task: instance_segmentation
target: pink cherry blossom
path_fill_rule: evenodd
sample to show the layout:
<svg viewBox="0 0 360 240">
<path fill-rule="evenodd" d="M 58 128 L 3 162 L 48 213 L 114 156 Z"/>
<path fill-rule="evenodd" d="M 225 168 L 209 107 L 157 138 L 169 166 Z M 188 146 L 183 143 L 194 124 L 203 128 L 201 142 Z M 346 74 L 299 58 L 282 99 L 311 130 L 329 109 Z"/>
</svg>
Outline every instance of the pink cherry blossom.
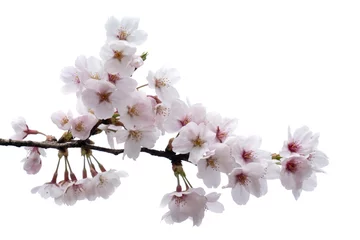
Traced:
<svg viewBox="0 0 360 240">
<path fill-rule="evenodd" d="M 38 193 L 40 194 L 40 196 L 46 199 L 50 197 L 54 199 L 59 197 L 63 194 L 63 190 L 60 188 L 58 184 L 52 183 L 46 183 L 44 184 L 36 187 L 31 190 L 31 191 L 33 194 Z"/>
<path fill-rule="evenodd" d="M 132 59 L 132 58 L 136 51 L 136 48 L 131 45 L 130 45 L 125 41 L 111 41 L 113 42 L 106 43 L 102 48 L 100 54 L 101 58 L 105 61 L 105 65 L 104 66 L 106 71 L 111 74 L 115 74 L 119 73 L 124 66 L 134 68 L 129 65 Z"/>
<path fill-rule="evenodd" d="M 196 164 L 209 149 L 209 146 L 213 143 L 215 138 L 215 134 L 207 129 L 204 123 L 198 124 L 191 122 L 184 126 L 181 130 L 178 137 L 175 138 L 172 143 L 173 151 L 179 153 L 189 153 L 189 161 L 190 161 Z"/>
<path fill-rule="evenodd" d="M 96 124 L 97 120 L 93 115 L 89 114 L 85 115 L 83 115 L 76 118 L 72 119 L 71 124 L 71 132 L 74 138 L 75 137 L 76 137 L 82 140 L 84 140 L 88 138 L 90 134 L 90 132 L 93 126 Z"/>
<path fill-rule="evenodd" d="M 31 130 L 26 123 L 25 119 L 23 117 L 19 117 L 15 119 L 14 119 L 11 124 L 15 132 L 15 134 L 10 137 L 10 139 L 17 140 L 22 140 L 28 136 L 30 134 L 35 134 L 39 133 L 35 130 Z"/>
<path fill-rule="evenodd" d="M 264 178 L 265 170 L 264 166 L 259 163 L 253 162 L 245 165 L 241 167 L 235 168 L 233 170 L 228 177 L 230 182 L 223 188 L 232 188 L 231 192 L 233 200 L 240 205 L 244 205 L 249 201 L 250 194 L 256 197 L 261 197 L 267 193 L 267 183 Z"/>
<path fill-rule="evenodd" d="M 111 118 L 114 113 L 115 109 L 114 105 L 119 105 L 124 98 L 120 91 L 116 90 L 116 86 L 109 82 L 89 79 L 85 84 L 85 89 L 82 93 L 82 100 L 85 106 L 92 109 L 95 115 L 99 119 L 104 119 Z"/>
<path fill-rule="evenodd" d="M 259 149 L 261 144 L 261 138 L 257 136 L 249 136 L 251 137 L 243 138 L 237 138 L 237 140 L 232 146 L 232 155 L 237 163 L 241 165 L 244 165 L 252 162 L 265 163 L 269 160 L 271 160 L 271 153 Z"/>
<path fill-rule="evenodd" d="M 81 55 L 76 59 L 75 63 L 75 67 L 72 66 L 66 67 L 62 69 L 60 77 L 65 84 L 62 89 L 62 92 L 65 94 L 82 91 L 83 81 L 87 80 L 88 76 L 86 72 L 87 64 L 87 60 L 85 56 Z"/>
<path fill-rule="evenodd" d="M 284 142 L 284 144 L 281 152 L 280 153 L 281 156 L 286 157 L 295 154 L 306 156 L 315 150 L 318 144 L 318 142 L 319 134 L 313 134 L 309 129 L 306 125 L 300 128 L 295 130 L 293 135 L 291 133 L 290 126 L 288 129 L 288 140 Z"/>
<path fill-rule="evenodd" d="M 233 136 L 233 133 L 236 128 L 238 124 L 238 123 L 237 119 L 223 118 L 220 114 L 213 112 L 207 114 L 207 124 L 208 128 L 216 134 L 216 141 L 222 143 L 224 143 L 228 138 L 229 137 Z"/>
<path fill-rule="evenodd" d="M 73 116 L 71 112 L 72 111 L 68 111 L 68 113 L 66 114 L 62 111 L 56 111 L 51 115 L 51 119 L 54 124 L 56 124 L 59 129 L 65 130 L 69 130 L 71 127 L 71 121 Z"/>
<path fill-rule="evenodd" d="M 165 104 L 164 103 L 160 103 L 160 104 L 155 105 L 155 123 L 157 128 L 161 131 L 161 132 L 163 136 L 166 132 L 165 128 L 164 127 L 164 122 L 167 118 L 168 117 L 170 112 L 170 108 Z"/>
<path fill-rule="evenodd" d="M 28 174 L 37 174 L 40 170 L 42 166 L 42 163 L 41 156 L 46 156 L 46 154 L 44 150 L 40 148 L 36 147 L 31 147 L 26 149 L 30 152 L 28 152 L 28 156 L 24 159 L 21 161 L 24 162 L 23 168 L 27 173 Z"/>
<path fill-rule="evenodd" d="M 212 145 L 211 149 L 214 149 L 214 153 L 210 155 L 205 158 L 200 159 L 197 164 L 198 172 L 197 176 L 202 179 L 205 185 L 210 188 L 215 186 L 215 188 L 219 186 L 221 181 L 221 177 L 220 173 L 230 173 L 234 167 L 235 163 L 232 158 L 230 154 L 230 147 L 224 144 L 219 143 Z"/>
<path fill-rule="evenodd" d="M 82 200 L 83 200 L 87 197 L 86 196 L 85 190 L 82 183 L 77 181 L 76 182 L 72 182 L 68 185 L 66 187 L 62 195 L 58 201 L 59 204 L 63 203 L 64 204 L 70 206 L 74 205 L 77 201 Z"/>
<path fill-rule="evenodd" d="M 146 32 L 142 30 L 138 30 L 139 20 L 140 22 L 139 18 L 128 17 L 124 17 L 121 21 L 112 16 L 108 20 L 105 25 L 106 32 L 107 38 L 108 41 L 119 40 L 123 40 L 136 45 L 139 45 L 146 41 L 147 37 L 147 33 Z"/>
<path fill-rule="evenodd" d="M 180 192 L 175 191 L 171 193 L 165 194 L 161 202 L 160 206 L 163 207 L 168 206 L 169 211 L 164 214 L 162 218 L 165 222 L 169 224 L 178 223 L 182 222 L 188 219 L 192 220 L 194 226 L 198 226 L 201 224 L 205 214 L 205 210 L 209 210 L 216 213 L 220 213 L 223 212 L 224 208 L 222 204 L 218 202 L 218 200 L 221 194 L 215 192 L 205 195 L 205 192 L 203 188 L 191 188 L 187 190 Z"/>
<path fill-rule="evenodd" d="M 166 103 L 171 104 L 174 100 L 179 98 L 179 94 L 178 91 L 172 86 L 175 84 L 180 80 L 180 75 L 178 71 L 176 69 L 172 68 L 167 68 L 163 67 L 156 71 L 155 73 L 151 71 L 149 71 L 147 78 L 148 83 L 150 88 L 155 89 L 155 91 L 157 95 L 161 101 Z"/>
<path fill-rule="evenodd" d="M 292 156 L 287 158 L 286 158 L 281 162 L 282 166 L 282 169 L 280 173 L 280 180 L 283 186 L 288 190 L 293 190 L 293 194 L 296 200 L 300 195 L 298 191 L 302 189 L 304 181 L 308 179 L 312 175 L 313 171 L 311 164 L 309 160 L 302 156 Z"/>
<path fill-rule="evenodd" d="M 126 99 L 116 106 L 118 110 L 120 116 L 120 120 L 127 128 L 140 125 L 144 126 L 151 125 L 155 123 L 155 115 L 154 110 L 151 99 L 147 97 L 145 93 L 137 91 L 130 95 L 130 97 Z"/>
<path fill-rule="evenodd" d="M 156 142 L 160 135 L 159 130 L 153 126 L 140 126 L 138 127 L 134 127 L 126 129 L 121 129 L 117 131 L 116 135 L 117 143 L 121 143 L 125 142 L 123 158 L 126 156 L 135 160 L 137 159 L 140 153 L 141 147 L 152 148 L 154 147 Z"/>
<path fill-rule="evenodd" d="M 173 102 L 170 108 L 170 113 L 168 117 L 164 123 L 164 127 L 168 133 L 178 132 L 182 127 L 186 125 L 190 122 L 193 122 L 198 124 L 203 123 L 205 123 L 206 114 L 206 110 L 204 106 L 201 104 L 188 105 L 184 102 L 178 99 Z"/>
<path fill-rule="evenodd" d="M 317 171 L 321 172 L 323 171 L 322 168 L 327 166 L 329 163 L 329 162 L 328 158 L 326 154 L 319 150 L 315 150 L 314 152 L 310 153 L 308 157 L 307 156 L 307 160 L 309 160 L 314 170 Z"/>
<path fill-rule="evenodd" d="M 124 171 L 117 171 L 113 169 L 110 170 L 105 172 L 98 173 L 92 180 L 92 185 L 96 192 L 97 196 L 105 199 L 109 198 L 109 196 L 113 194 L 116 188 L 120 186 L 121 183 L 120 178 L 122 177 L 126 177 L 129 175 Z"/>
</svg>

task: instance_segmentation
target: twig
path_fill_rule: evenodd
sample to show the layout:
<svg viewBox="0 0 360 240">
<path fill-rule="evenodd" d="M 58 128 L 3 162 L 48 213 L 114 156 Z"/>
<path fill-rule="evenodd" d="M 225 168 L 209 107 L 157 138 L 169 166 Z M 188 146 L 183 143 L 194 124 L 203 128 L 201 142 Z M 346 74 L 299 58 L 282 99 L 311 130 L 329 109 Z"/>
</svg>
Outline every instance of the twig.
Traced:
<svg viewBox="0 0 360 240">
<path fill-rule="evenodd" d="M 41 142 L 33 141 L 28 141 L 5 139 L 0 139 L 0 146 L 4 146 L 27 147 L 37 147 L 46 149 L 50 148 L 55 149 L 60 149 L 58 150 L 69 148 L 80 148 L 82 147 L 98 151 L 103 152 L 109 153 L 114 155 L 118 155 L 124 152 L 124 149 L 112 149 L 98 146 L 89 144 L 85 141 L 81 140 L 76 140 L 69 142 L 64 143 L 60 143 L 48 141 Z M 189 159 L 189 154 L 176 154 L 172 152 L 145 148 L 141 148 L 141 152 L 145 152 L 151 155 L 166 158 L 174 162 L 178 162 L 185 161 L 189 162 L 188 157 Z"/>
</svg>

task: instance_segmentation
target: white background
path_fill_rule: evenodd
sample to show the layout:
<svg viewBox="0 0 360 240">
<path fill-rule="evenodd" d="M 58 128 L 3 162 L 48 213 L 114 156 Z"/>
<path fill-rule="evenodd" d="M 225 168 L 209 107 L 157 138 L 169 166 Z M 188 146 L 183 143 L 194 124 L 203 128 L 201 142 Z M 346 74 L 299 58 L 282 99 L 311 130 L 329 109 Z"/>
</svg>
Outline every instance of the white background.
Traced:
<svg viewBox="0 0 360 240">
<path fill-rule="evenodd" d="M 62 84 L 59 75 L 61 68 L 73 64 L 76 57 L 81 54 L 97 56 L 105 38 L 104 24 L 109 16 L 135 16 L 141 18 L 140 27 L 149 33 L 149 39 L 138 51 L 150 51 L 144 66 L 134 74 L 140 85 L 144 83 L 148 70 L 155 70 L 165 64 L 175 67 L 181 72 L 182 80 L 177 86 L 183 99 L 188 97 L 192 103 L 201 102 L 211 111 L 219 111 L 223 116 L 239 118 L 237 133 L 243 135 L 256 134 L 262 136 L 264 149 L 277 153 L 286 137 L 288 124 L 294 129 L 306 124 L 315 132 L 320 132 L 320 149 L 330 157 L 330 164 L 326 169 L 327 173 L 319 176 L 317 190 L 303 193 L 298 201 L 276 181 L 270 183 L 268 195 L 258 199 L 252 197 L 246 206 L 238 206 L 231 200 L 230 191 L 224 190 L 221 199 L 226 209 L 223 214 L 207 213 L 201 227 L 192 227 L 191 222 L 170 226 L 159 220 L 166 209 L 160 209 L 159 204 L 163 194 L 173 191 L 176 183 L 169 161 L 144 154 L 136 161 L 99 153 L 95 154 L 106 167 L 127 170 L 130 175 L 108 200 L 82 201 L 72 207 L 58 206 L 52 201 L 30 193 L 30 189 L 51 179 L 57 160 L 55 150 L 47 150 L 48 157 L 43 159 L 43 168 L 38 175 L 30 176 L 23 171 L 20 161 L 26 154 L 25 150 L 12 147 L 0 147 L 1 160 L 0 187 L 0 239 L 141 239 L 194 239 L 198 238 L 266 239 L 360 239 L 358 231 L 360 210 L 359 185 L 359 114 L 360 40 L 360 6 L 358 1 L 184 1 L 64 1 L 4 1 L 0 2 L 0 67 L 2 83 L 0 89 L 1 128 L 0 137 L 6 138 L 14 134 L 9 122 L 17 116 L 24 116 L 30 127 L 57 136 L 61 134 L 49 117 L 56 110 L 74 108 L 75 95 L 64 96 L 60 91 Z M 82 157 L 73 149 L 70 158 L 73 167 L 80 173 Z M 194 186 L 204 186 L 195 178 L 196 167 L 185 164 L 185 168 Z M 167 138 L 162 138 L 155 148 L 164 149 Z M 106 145 L 105 138 L 98 138 L 98 144 Z"/>
</svg>

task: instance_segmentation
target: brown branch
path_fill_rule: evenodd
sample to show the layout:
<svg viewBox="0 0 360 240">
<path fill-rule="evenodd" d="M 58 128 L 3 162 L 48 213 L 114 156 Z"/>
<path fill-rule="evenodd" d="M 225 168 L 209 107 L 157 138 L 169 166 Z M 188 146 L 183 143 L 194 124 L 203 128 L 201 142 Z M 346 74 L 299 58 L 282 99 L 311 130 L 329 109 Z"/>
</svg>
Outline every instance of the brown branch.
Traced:
<svg viewBox="0 0 360 240">
<path fill-rule="evenodd" d="M 28 141 L 5 139 L 0 139 L 0 146 L 4 146 L 27 147 L 37 147 L 46 149 L 50 148 L 55 149 L 60 149 L 58 150 L 69 148 L 80 148 L 82 147 L 98 151 L 109 153 L 114 155 L 118 155 L 124 152 L 124 149 L 112 149 L 98 146 L 89 144 L 88 145 L 87 141 L 81 140 L 72 141 L 70 142 L 60 143 L 48 141 L 41 142 L 33 141 Z M 189 154 L 177 154 L 173 152 L 145 148 L 141 148 L 141 152 L 145 152 L 151 155 L 166 158 L 172 161 L 173 163 L 178 165 L 181 164 L 181 161 L 185 161 L 189 162 L 188 157 L 189 159 Z"/>
</svg>

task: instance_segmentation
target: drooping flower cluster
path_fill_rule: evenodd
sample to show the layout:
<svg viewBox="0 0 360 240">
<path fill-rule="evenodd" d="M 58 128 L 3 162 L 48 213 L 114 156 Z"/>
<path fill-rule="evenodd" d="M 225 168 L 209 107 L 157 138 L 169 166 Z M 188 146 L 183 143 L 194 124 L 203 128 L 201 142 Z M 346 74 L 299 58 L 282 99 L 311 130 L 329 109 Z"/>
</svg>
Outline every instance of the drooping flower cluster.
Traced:
<svg viewBox="0 0 360 240">
<path fill-rule="evenodd" d="M 271 179 L 279 179 L 286 190 L 291 190 L 297 200 L 303 190 L 310 191 L 316 187 L 316 176 L 328 163 L 327 155 L 317 149 L 319 134 L 314 134 L 305 126 L 298 129 L 292 134 L 289 128 L 288 138 L 279 154 L 261 150 L 261 138 L 257 136 L 239 136 L 234 134 L 238 123 L 236 119 L 226 118 L 215 112 L 210 112 L 200 103 L 192 104 L 181 99 L 175 85 L 180 79 L 180 74 L 175 68 L 161 67 L 155 71 L 149 70 L 147 77 L 143 77 L 144 85 L 132 77 L 136 69 L 143 67 L 148 53 L 137 54 L 137 47 L 146 41 L 147 33 L 138 29 L 139 19 L 126 17 L 121 20 L 111 17 L 105 25 L 107 38 L 100 50 L 99 57 L 91 56 L 79 56 L 75 61 L 75 65 L 62 69 L 60 76 L 64 84 L 62 91 L 66 94 L 74 93 L 77 100 L 77 116 L 70 112 L 56 111 L 51 116 L 52 122 L 60 129 L 65 131 L 59 140 L 36 130 L 31 130 L 23 118 L 19 118 L 12 123 L 15 133 L 10 139 L 21 140 L 32 134 L 40 134 L 46 136 L 46 141 L 56 144 L 78 142 L 84 159 L 82 175 L 82 179 L 78 179 L 71 168 L 68 148 L 59 148 L 59 159 L 55 172 L 51 181 L 32 189 L 32 193 L 38 193 L 45 198 L 53 198 L 57 204 L 73 205 L 80 200 L 94 200 L 99 197 L 107 199 L 120 184 L 120 177 L 128 176 L 124 171 L 108 170 L 94 157 L 90 147 L 95 143 L 90 139 L 94 134 L 105 133 L 111 149 L 115 149 L 118 144 L 123 144 L 123 158 L 137 159 L 143 149 L 152 149 L 159 138 L 167 133 L 174 134 L 175 138 L 170 138 L 166 151 L 158 151 L 160 156 L 169 158 L 172 162 L 172 169 L 177 180 L 176 191 L 164 195 L 161 206 L 168 206 L 169 211 L 164 214 L 163 219 L 167 224 L 179 223 L 191 218 L 194 225 L 200 226 L 207 209 L 220 214 L 225 208 L 218 201 L 220 194 L 215 192 L 206 195 L 204 188 L 192 186 L 182 167 L 181 159 L 197 165 L 197 176 L 209 188 L 218 188 L 222 182 L 222 176 L 227 177 L 227 183 L 222 186 L 226 189 L 231 189 L 231 195 L 235 203 L 243 205 L 249 201 L 251 195 L 258 198 L 264 196 L 268 192 L 267 181 Z M 24 170 L 29 174 L 36 174 L 42 166 L 41 156 L 45 156 L 45 152 L 39 147 L 28 148 L 29 153 L 24 160 Z M 64 179 L 57 181 L 60 161 L 64 163 Z M 147 86 L 152 90 L 154 95 L 149 95 L 140 89 Z M 185 190 L 180 183 L 181 177 Z M 87 175 L 88 169 L 92 177 Z"/>
</svg>

